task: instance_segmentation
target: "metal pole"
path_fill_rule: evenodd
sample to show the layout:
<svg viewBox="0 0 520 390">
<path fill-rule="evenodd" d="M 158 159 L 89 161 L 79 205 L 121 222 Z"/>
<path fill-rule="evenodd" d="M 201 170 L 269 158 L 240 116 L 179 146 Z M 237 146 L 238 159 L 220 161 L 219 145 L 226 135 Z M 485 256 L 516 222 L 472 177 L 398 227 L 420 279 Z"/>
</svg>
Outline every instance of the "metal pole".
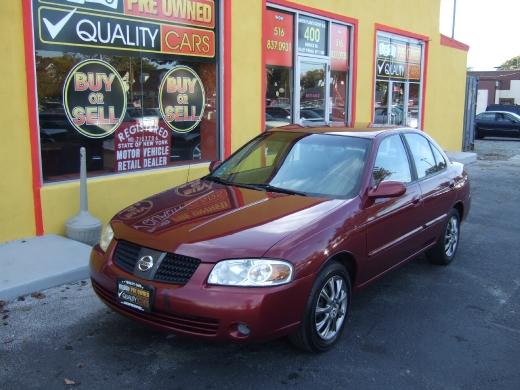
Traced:
<svg viewBox="0 0 520 390">
<path fill-rule="evenodd" d="M 452 27 L 452 31 L 451 38 L 454 38 L 455 33 L 456 15 L 457 0 L 453 0 L 453 14 Z"/>
<path fill-rule="evenodd" d="M 88 205 L 87 184 L 86 161 L 86 151 L 85 147 L 81 147 L 80 150 L 80 212 L 88 212 Z"/>
</svg>

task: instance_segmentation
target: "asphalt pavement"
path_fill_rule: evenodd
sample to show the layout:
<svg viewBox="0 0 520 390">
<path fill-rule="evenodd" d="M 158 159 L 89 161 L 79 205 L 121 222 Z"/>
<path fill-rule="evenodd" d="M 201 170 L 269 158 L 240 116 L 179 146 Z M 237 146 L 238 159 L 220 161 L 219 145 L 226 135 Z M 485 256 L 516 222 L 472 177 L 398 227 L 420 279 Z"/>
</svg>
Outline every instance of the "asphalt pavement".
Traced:
<svg viewBox="0 0 520 390">
<path fill-rule="evenodd" d="M 484 140 L 475 142 L 479 160 L 467 167 L 472 181 L 473 201 L 470 217 L 462 226 L 461 243 L 457 257 L 449 267 L 432 266 L 421 256 L 353 296 L 351 316 L 344 334 L 336 348 L 324 354 L 314 355 L 296 350 L 284 339 L 256 345 L 238 345 L 216 344 L 156 332 L 111 312 L 95 296 L 88 281 L 73 283 L 9 302 L 0 303 L 0 389 L 69 388 L 100 389 L 122 387 L 132 389 L 158 388 L 180 389 L 276 389 L 520 389 L 520 208 L 518 202 L 520 191 L 520 140 Z"/>
</svg>

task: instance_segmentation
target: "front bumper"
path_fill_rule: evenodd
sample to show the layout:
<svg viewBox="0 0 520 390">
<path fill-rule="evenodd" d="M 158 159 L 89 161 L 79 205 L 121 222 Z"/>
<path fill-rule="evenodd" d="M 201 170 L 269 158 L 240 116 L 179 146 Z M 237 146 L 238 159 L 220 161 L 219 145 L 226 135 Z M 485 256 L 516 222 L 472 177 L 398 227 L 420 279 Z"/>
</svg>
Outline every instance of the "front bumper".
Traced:
<svg viewBox="0 0 520 390">
<path fill-rule="evenodd" d="M 93 248 L 90 260 L 90 269 L 93 289 L 104 303 L 119 313 L 159 330 L 210 339 L 229 341 L 261 341 L 287 335 L 296 329 L 300 323 L 314 278 L 310 276 L 295 280 L 286 285 L 276 287 L 258 288 L 216 286 L 206 285 L 206 279 L 215 264 L 201 263 L 186 285 L 176 285 L 142 279 L 121 269 L 111 261 L 115 245 L 113 241 L 106 254 L 97 246 Z M 117 279 L 129 279 L 154 288 L 154 299 L 151 312 L 147 313 L 134 310 L 119 303 L 116 297 Z M 238 324 L 245 324 L 250 330 L 249 334 L 244 334 L 238 331 Z"/>
</svg>

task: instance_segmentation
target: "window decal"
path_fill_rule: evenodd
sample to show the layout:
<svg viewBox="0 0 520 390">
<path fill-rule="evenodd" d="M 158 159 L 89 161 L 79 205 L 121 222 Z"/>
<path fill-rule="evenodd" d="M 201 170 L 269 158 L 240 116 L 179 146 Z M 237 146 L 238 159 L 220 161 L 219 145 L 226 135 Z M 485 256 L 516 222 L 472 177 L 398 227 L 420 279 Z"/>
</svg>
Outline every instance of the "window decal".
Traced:
<svg viewBox="0 0 520 390">
<path fill-rule="evenodd" d="M 88 138 L 103 138 L 109 136 L 119 127 L 125 115 L 127 103 L 126 92 L 122 79 L 119 74 L 109 63 L 99 60 L 87 60 L 79 63 L 71 69 L 64 83 L 63 96 L 63 104 L 68 120 L 77 131 Z"/>
<path fill-rule="evenodd" d="M 205 91 L 201 80 L 194 70 L 186 66 L 175 66 L 165 75 L 159 88 L 159 97 L 160 109 L 162 117 L 168 126 L 173 130 L 180 133 L 187 133 L 194 129 L 200 122 L 203 116 L 205 108 Z"/>
</svg>

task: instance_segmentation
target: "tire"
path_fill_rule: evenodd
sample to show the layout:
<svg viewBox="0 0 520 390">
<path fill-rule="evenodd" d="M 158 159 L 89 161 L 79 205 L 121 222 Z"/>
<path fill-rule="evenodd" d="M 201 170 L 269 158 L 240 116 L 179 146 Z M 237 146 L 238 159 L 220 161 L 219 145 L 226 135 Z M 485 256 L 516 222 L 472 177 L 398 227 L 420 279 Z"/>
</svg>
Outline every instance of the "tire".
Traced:
<svg viewBox="0 0 520 390">
<path fill-rule="evenodd" d="M 447 265 L 451 263 L 455 256 L 460 242 L 460 216 L 457 210 L 452 209 L 448 216 L 440 237 L 435 245 L 431 249 L 426 252 L 428 258 L 432 264 L 441 265 Z"/>
<path fill-rule="evenodd" d="M 300 326 L 296 332 L 289 336 L 292 343 L 297 347 L 301 349 L 313 352 L 324 352 L 330 349 L 337 341 L 340 337 L 345 326 L 350 307 L 351 287 L 351 283 L 349 275 L 346 269 L 340 264 L 336 262 L 330 262 L 318 275 L 312 288 Z M 334 297 L 331 303 L 330 294 Z"/>
<path fill-rule="evenodd" d="M 475 139 L 479 139 L 479 140 L 484 138 L 480 129 L 476 129 L 475 134 Z"/>
</svg>

